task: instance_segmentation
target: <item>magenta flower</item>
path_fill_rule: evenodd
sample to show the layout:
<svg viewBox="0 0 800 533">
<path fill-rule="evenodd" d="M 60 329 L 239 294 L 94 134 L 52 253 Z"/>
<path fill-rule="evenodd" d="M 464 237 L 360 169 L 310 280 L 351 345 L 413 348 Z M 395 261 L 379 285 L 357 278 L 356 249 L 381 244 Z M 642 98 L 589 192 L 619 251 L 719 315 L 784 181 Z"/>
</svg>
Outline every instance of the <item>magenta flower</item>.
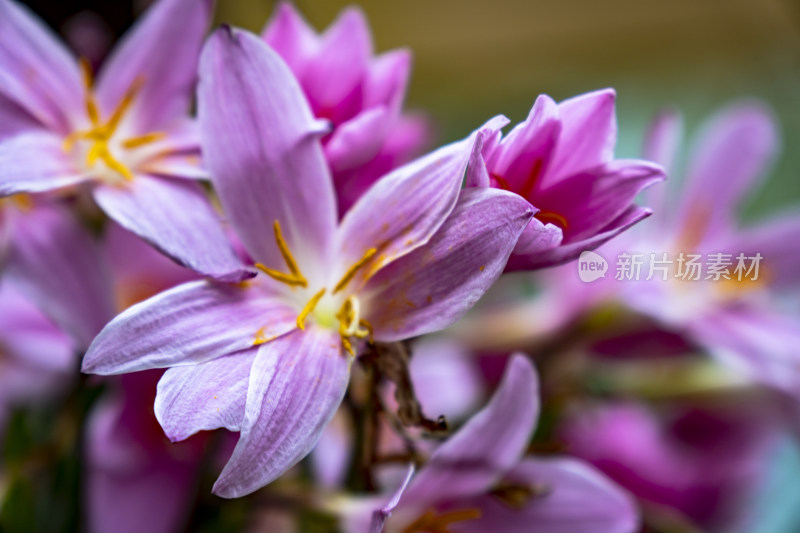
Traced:
<svg viewBox="0 0 800 533">
<path fill-rule="evenodd" d="M 299 86 L 284 62 L 260 38 L 244 32 L 223 27 L 211 37 L 202 55 L 200 67 L 199 114 L 203 135 L 203 148 L 220 200 L 233 226 L 262 275 L 242 285 L 205 281 L 186 283 L 130 308 L 109 324 L 94 341 L 84 360 L 84 371 L 105 374 L 128 372 L 157 367 L 171 367 L 160 382 L 155 412 L 170 439 L 180 440 L 199 430 L 223 427 L 242 433 L 236 448 L 213 490 L 224 498 L 244 495 L 268 483 L 306 456 L 340 403 L 348 384 L 351 361 L 367 340 L 394 341 L 444 328 L 462 316 L 500 275 L 518 237 L 533 214 L 529 205 L 511 193 L 487 189 L 460 192 L 461 181 L 477 135 L 442 148 L 385 176 L 358 201 L 338 224 L 332 180 L 322 152 L 315 120 Z"/>
<path fill-rule="evenodd" d="M 86 61 L 78 62 L 39 20 L 12 0 L 0 0 L 0 140 L 0 195 L 45 192 L 89 182 L 94 199 L 109 216 L 183 264 L 214 277 L 242 278 L 243 272 L 234 272 L 238 264 L 215 214 L 200 187 L 190 179 L 206 175 L 200 164 L 197 131 L 187 115 L 195 81 L 198 55 L 212 11 L 211 0 L 161 0 L 143 17 L 108 58 L 96 81 Z M 214 254 L 206 255 L 198 253 L 209 240 L 217 244 Z"/>
<path fill-rule="evenodd" d="M 438 448 L 415 476 L 378 510 L 370 513 L 368 503 L 343 508 L 345 530 L 355 533 L 451 531 L 468 532 L 520 532 L 533 531 L 547 533 L 633 533 L 638 527 L 638 512 L 632 498 L 598 471 L 583 462 L 567 458 L 541 458 L 523 457 L 537 422 L 539 407 L 537 378 L 530 362 L 522 355 L 511 358 L 501 383 L 488 405 Z"/>
<path fill-rule="evenodd" d="M 567 451 L 590 462 L 645 502 L 675 509 L 705 531 L 739 531 L 752 513 L 752 506 L 747 504 L 757 495 L 766 476 L 779 438 L 779 420 L 775 413 L 769 413 L 770 404 L 736 396 L 731 401 L 708 402 L 694 406 L 674 405 L 655 411 L 631 403 L 614 403 L 576 412 L 562 423 L 559 436 L 567 443 Z"/>
<path fill-rule="evenodd" d="M 508 263 L 507 270 L 529 270 L 559 264 L 576 258 L 582 251 L 593 249 L 650 215 L 652 210 L 633 204 L 636 195 L 650 185 L 664 179 L 664 170 L 656 164 L 641 160 L 614 159 L 617 129 L 614 106 L 615 94 L 611 88 L 572 98 L 558 104 L 544 94 L 537 99 L 526 121 L 518 125 L 503 139 L 499 130 L 485 140 L 481 154 L 472 161 L 467 179 L 467 187 L 494 187 L 511 191 L 525 198 L 539 211 L 526 229 Z"/>
<path fill-rule="evenodd" d="M 329 133 L 322 139 L 324 153 L 332 172 L 341 216 L 381 176 L 417 155 L 430 137 L 426 121 L 420 117 L 401 115 L 411 63 L 410 53 L 404 49 L 391 51 L 379 56 L 373 56 L 371 34 L 363 13 L 357 8 L 347 8 L 323 35 L 318 35 L 289 3 L 280 3 L 263 33 L 263 38 L 286 62 L 298 80 L 315 116 L 329 122 Z"/>
</svg>

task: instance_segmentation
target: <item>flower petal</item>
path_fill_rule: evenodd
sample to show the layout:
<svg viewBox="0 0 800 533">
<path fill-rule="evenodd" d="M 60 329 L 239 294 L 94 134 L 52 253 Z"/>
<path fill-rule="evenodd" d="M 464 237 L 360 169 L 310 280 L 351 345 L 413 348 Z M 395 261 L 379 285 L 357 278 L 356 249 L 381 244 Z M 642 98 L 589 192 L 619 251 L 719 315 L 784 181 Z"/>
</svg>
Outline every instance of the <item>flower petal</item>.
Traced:
<svg viewBox="0 0 800 533">
<path fill-rule="evenodd" d="M 344 10 L 323 34 L 319 49 L 310 59 L 298 78 L 317 117 L 327 118 L 336 124 L 342 123 L 352 117 L 359 108 L 363 97 L 361 93 L 362 84 L 367 74 L 367 69 L 372 52 L 371 36 L 364 15 L 360 9 L 351 7 Z"/>
<path fill-rule="evenodd" d="M 364 271 L 367 278 L 386 265 L 425 244 L 439 228 L 456 204 L 467 164 L 476 146 L 476 140 L 484 129 L 498 129 L 498 124 L 505 123 L 505 117 L 495 117 L 466 139 L 443 147 L 395 170 L 379 180 L 351 207 L 342 220 L 338 237 L 340 268 L 344 270 L 363 257 L 366 251 L 372 248 L 377 250 L 375 257 Z M 344 272 L 334 272 L 340 277 Z"/>
<path fill-rule="evenodd" d="M 294 73 L 302 72 L 309 58 L 316 50 L 319 45 L 319 39 L 316 34 L 290 2 L 282 1 L 278 5 L 263 31 L 262 36 L 266 43 L 281 56 Z"/>
<path fill-rule="evenodd" d="M 137 175 L 132 182 L 119 186 L 104 185 L 95 188 L 94 197 L 103 210 L 118 223 L 147 241 L 180 264 L 203 274 L 225 281 L 239 281 L 251 276 L 235 253 L 216 214 L 199 184 L 184 180 Z"/>
<path fill-rule="evenodd" d="M 364 90 L 364 109 L 382 105 L 387 107 L 395 114 L 399 112 L 402 106 L 405 95 L 412 60 L 410 52 L 404 49 L 398 49 L 383 54 L 373 59 L 369 67 L 369 71 Z"/>
<path fill-rule="evenodd" d="M 568 458 L 553 459 L 526 459 L 511 471 L 506 481 L 524 486 L 543 487 L 547 492 L 541 496 L 534 495 L 524 508 L 515 509 L 490 496 L 483 497 L 473 503 L 481 512 L 481 518 L 464 522 L 462 527 L 464 532 L 480 532 L 491 530 L 500 533 L 527 533 L 533 528 L 538 533 L 635 533 L 640 526 L 639 513 L 634 499 L 626 492 L 593 467 L 581 461 Z"/>
<path fill-rule="evenodd" d="M 174 367 L 167 370 L 159 382 L 155 405 L 155 415 L 170 440 L 175 441 L 182 440 L 199 431 L 225 428 L 231 431 L 239 431 L 244 415 L 250 371 L 257 351 L 256 347 L 195 365 Z"/>
<path fill-rule="evenodd" d="M 524 355 L 516 355 L 509 362 L 500 385 L 487 406 L 470 419 L 464 426 L 437 449 L 426 464 L 412 481 L 403 498 L 403 503 L 431 505 L 435 502 L 454 500 L 481 494 L 494 484 L 520 460 L 534 431 L 539 412 L 538 380 L 533 366 Z"/>
<path fill-rule="evenodd" d="M 365 163 L 377 155 L 385 139 L 387 130 L 390 125 L 390 110 L 384 106 L 378 106 L 367 110 L 357 115 L 352 119 L 340 125 L 336 128 L 325 146 L 325 154 L 333 173 L 349 170 Z"/>
<path fill-rule="evenodd" d="M 393 510 L 397 507 L 415 472 L 415 467 L 412 463 L 409 467 L 406 475 L 403 481 L 398 487 L 395 492 L 386 504 L 372 513 L 370 524 L 368 529 L 369 533 L 381 533 L 384 529 L 385 522 L 390 517 Z"/>
<path fill-rule="evenodd" d="M 385 342 L 399 340 L 439 330 L 453 323 L 471 308 L 500 275 L 520 235 L 535 211 L 528 202 L 513 193 L 491 188 L 475 188 L 462 191 L 457 205 L 445 222 L 427 244 L 384 268 L 368 281 L 364 289 L 364 315 L 374 329 L 375 338 Z"/>
<path fill-rule="evenodd" d="M 98 103 L 104 113 L 112 113 L 126 93 L 138 78 L 144 79 L 144 84 L 136 99 L 136 110 L 137 124 L 142 132 L 149 132 L 187 113 L 192 97 L 197 74 L 197 62 L 205 34 L 210 22 L 213 8 L 213 0 L 159 0 L 141 17 L 108 58 L 98 78 L 97 89 Z"/>
<path fill-rule="evenodd" d="M 73 55 L 52 31 L 26 7 L 11 0 L 0 0 L 0 92 L 15 101 L 44 125 L 62 134 L 69 133 L 70 115 L 83 109 L 83 92 L 78 64 Z"/>
<path fill-rule="evenodd" d="M 643 150 L 643 158 L 654 162 L 662 166 L 666 176 L 670 176 L 677 163 L 677 156 L 681 146 L 683 126 L 681 113 L 671 109 L 666 109 L 658 114 L 649 126 L 645 139 Z M 645 192 L 644 199 L 656 212 L 661 220 L 668 221 L 675 215 L 668 210 L 667 200 L 668 188 L 664 185 L 656 185 Z"/>
<path fill-rule="evenodd" d="M 686 184 L 682 194 L 683 204 L 678 211 L 681 220 L 688 224 L 700 219 L 704 222 L 703 234 L 710 234 L 735 219 L 737 207 L 758 179 L 764 177 L 778 149 L 780 142 L 776 119 L 764 105 L 756 101 L 745 101 L 727 107 L 709 120 L 701 132 L 692 152 L 686 176 Z"/>
<path fill-rule="evenodd" d="M 283 270 L 286 266 L 270 230 L 275 220 L 280 222 L 284 236 L 299 265 L 325 263 L 336 222 L 335 197 L 329 172 L 317 135 L 318 126 L 294 77 L 280 57 L 255 35 L 224 27 L 212 35 L 201 56 L 198 104 L 204 157 L 222 204 L 234 227 L 253 258 L 272 268 Z"/>
<path fill-rule="evenodd" d="M 11 240 L 4 272 L 39 308 L 76 340 L 80 347 L 86 347 L 109 319 L 113 316 L 110 273 L 99 248 L 88 232 L 69 212 L 57 206 L 36 206 L 29 212 L 13 213 Z"/>
<path fill-rule="evenodd" d="M 124 373 L 147 369 L 196 364 L 252 347 L 257 336 L 263 339 L 279 336 L 296 327 L 296 312 L 273 298 L 253 281 L 241 286 L 203 280 L 183 284 L 130 307 L 107 325 L 90 346 L 83 363 L 83 372 L 107 375 Z"/>
<path fill-rule="evenodd" d="M 523 254 L 512 253 L 505 271 L 510 272 L 524 270 L 532 270 L 555 266 L 574 260 L 584 251 L 593 250 L 625 231 L 637 223 L 652 215 L 652 209 L 635 205 L 632 205 L 606 227 L 596 234 L 582 240 L 578 240 L 546 249 L 540 249 L 539 253 Z"/>
<path fill-rule="evenodd" d="M 240 439 L 231 457 L 214 486 L 213 492 L 221 497 L 231 498 L 246 495 L 271 482 L 307 455 L 315 445 L 325 427 L 342 401 L 349 379 L 351 359 L 343 350 L 337 333 L 312 327 L 304 331 L 299 330 L 262 345 L 251 370 L 245 413 Z"/>
<path fill-rule="evenodd" d="M 614 89 L 605 89 L 588 93 L 563 101 L 558 106 L 558 112 L 561 123 L 561 131 L 557 148 L 548 172 L 548 183 L 552 183 L 562 178 L 602 164 L 612 160 L 616 142 L 617 128 L 615 113 L 615 101 L 616 95 Z"/>
<path fill-rule="evenodd" d="M 6 96 L 0 93 L 0 141 L 7 138 L 23 133 L 27 131 L 41 128 L 41 124 L 27 111 L 20 105 Z"/>
<path fill-rule="evenodd" d="M 3 140 L 0 144 L 0 197 L 20 193 L 37 193 L 77 184 L 89 178 L 87 176 L 79 174 L 62 147 L 63 140 L 48 132 L 38 131 L 25 133 Z"/>
</svg>

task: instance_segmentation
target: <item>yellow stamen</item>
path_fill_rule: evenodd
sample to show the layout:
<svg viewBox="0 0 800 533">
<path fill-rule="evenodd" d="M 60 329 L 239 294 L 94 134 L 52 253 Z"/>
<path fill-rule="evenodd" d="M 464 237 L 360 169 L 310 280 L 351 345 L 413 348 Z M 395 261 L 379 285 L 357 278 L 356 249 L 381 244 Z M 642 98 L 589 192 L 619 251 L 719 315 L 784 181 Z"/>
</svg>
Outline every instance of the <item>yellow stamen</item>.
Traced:
<svg viewBox="0 0 800 533">
<path fill-rule="evenodd" d="M 123 97 L 120 103 L 113 113 L 109 121 L 103 128 L 107 137 L 110 137 L 116 129 L 120 121 L 132 103 L 136 95 L 142 88 L 144 81 L 143 77 L 138 77 L 133 83 Z"/>
<path fill-rule="evenodd" d="M 345 337 L 341 337 L 341 339 L 342 345 L 345 349 L 351 356 L 355 356 L 355 352 L 349 339 Z"/>
<path fill-rule="evenodd" d="M 560 226 L 563 230 L 568 228 L 568 223 L 567 219 L 563 216 L 555 212 L 549 211 L 539 211 L 535 216 L 539 221 L 546 223 L 553 223 Z"/>
<path fill-rule="evenodd" d="M 304 278 L 298 279 L 294 274 L 287 274 L 267 267 L 261 263 L 256 263 L 254 266 L 277 281 L 293 286 L 307 287 L 307 282 Z"/>
<path fill-rule="evenodd" d="M 368 321 L 364 319 L 359 319 L 359 325 L 365 330 L 361 330 L 355 335 L 360 338 L 364 338 L 369 337 L 369 342 L 372 343 L 374 342 L 373 333 L 373 327 Z"/>
<path fill-rule="evenodd" d="M 88 93 L 93 87 L 94 83 L 92 70 L 91 66 L 89 62 L 84 56 L 79 59 L 79 66 L 81 71 L 82 79 L 84 86 Z"/>
<path fill-rule="evenodd" d="M 144 135 L 128 139 L 122 142 L 122 146 L 127 149 L 131 149 L 135 148 L 160 140 L 166 136 L 166 134 L 162 132 L 155 132 Z"/>
<path fill-rule="evenodd" d="M 346 287 L 346 286 L 353 278 L 359 269 L 365 265 L 377 252 L 377 248 L 370 248 L 365 253 L 355 264 L 348 269 L 348 270 L 336 285 L 333 292 L 335 294 Z"/>
<path fill-rule="evenodd" d="M 87 113 L 94 128 L 100 127 L 100 116 L 96 101 L 92 94 L 87 94 L 86 101 Z"/>
<path fill-rule="evenodd" d="M 319 301 L 327 291 L 324 287 L 314 295 L 308 302 L 302 310 L 298 316 L 296 322 L 299 329 L 304 330 L 306 325 L 304 323 L 306 318 L 314 309 Z"/>
<path fill-rule="evenodd" d="M 276 242 L 283 257 L 291 273 L 305 281 L 305 279 L 302 275 L 290 251 L 286 242 L 283 237 L 279 221 L 275 220 L 273 225 Z"/>
</svg>

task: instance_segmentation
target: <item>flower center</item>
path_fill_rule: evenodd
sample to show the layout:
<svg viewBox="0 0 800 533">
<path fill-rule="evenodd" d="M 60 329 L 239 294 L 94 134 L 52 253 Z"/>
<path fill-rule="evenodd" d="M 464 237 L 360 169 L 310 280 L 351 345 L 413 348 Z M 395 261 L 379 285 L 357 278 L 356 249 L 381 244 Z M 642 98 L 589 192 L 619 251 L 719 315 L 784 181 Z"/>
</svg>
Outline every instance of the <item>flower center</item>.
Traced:
<svg viewBox="0 0 800 533">
<path fill-rule="evenodd" d="M 403 533 L 450 533 L 449 525 L 459 522 L 481 518 L 481 513 L 480 509 L 472 508 L 464 509 L 437 514 L 435 510 L 428 510 L 416 520 L 403 529 Z"/>
<path fill-rule="evenodd" d="M 318 323 L 326 327 L 332 327 L 335 319 L 338 323 L 338 330 L 343 346 L 351 355 L 355 355 L 351 338 L 362 339 L 372 336 L 372 327 L 367 320 L 361 318 L 359 299 L 352 293 L 343 302 L 335 314 L 331 311 L 336 308 L 336 301 L 329 299 L 324 305 L 319 304 L 328 293 L 328 287 L 323 287 L 313 294 L 297 316 L 296 322 L 298 329 L 305 330 L 305 320 L 312 315 Z M 284 272 L 270 268 L 260 263 L 254 264 L 257 268 L 273 279 L 289 286 L 307 288 L 308 281 L 301 271 L 282 234 L 280 223 L 276 220 L 273 225 L 275 240 L 289 272 Z M 334 286 L 329 296 L 336 295 L 344 290 L 360 269 L 366 265 L 377 252 L 377 248 L 369 248 L 362 257 L 351 266 Z M 263 332 L 258 330 L 254 344 L 261 344 L 268 341 L 263 336 Z"/>
<path fill-rule="evenodd" d="M 79 141 L 89 141 L 89 146 L 85 153 L 85 164 L 88 169 L 93 169 L 100 160 L 111 171 L 113 176 L 120 176 L 126 181 L 133 180 L 133 174 L 128 165 L 124 164 L 111 150 L 112 140 L 123 118 L 141 89 L 144 81 L 140 76 L 132 84 L 108 119 L 105 123 L 101 118 L 94 92 L 94 82 L 90 65 L 85 59 L 81 59 L 80 63 L 86 94 L 86 109 L 91 125 L 88 129 L 75 131 L 71 133 L 64 139 L 63 148 L 65 152 L 70 153 Z M 154 132 L 143 135 L 126 138 L 119 143 L 120 147 L 126 151 L 133 150 L 162 139 L 166 134 L 159 132 Z"/>
</svg>

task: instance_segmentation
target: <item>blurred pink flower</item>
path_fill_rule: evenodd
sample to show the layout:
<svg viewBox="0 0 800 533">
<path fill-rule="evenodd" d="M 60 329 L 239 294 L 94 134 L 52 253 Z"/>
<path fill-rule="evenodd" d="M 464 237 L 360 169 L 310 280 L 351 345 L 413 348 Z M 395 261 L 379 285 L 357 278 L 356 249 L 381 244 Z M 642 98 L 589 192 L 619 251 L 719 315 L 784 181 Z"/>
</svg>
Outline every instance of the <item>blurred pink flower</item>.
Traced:
<svg viewBox="0 0 800 533">
<path fill-rule="evenodd" d="M 578 96 L 557 104 L 544 94 L 537 99 L 527 118 L 502 139 L 500 130 L 483 139 L 482 153 L 471 161 L 466 183 L 468 187 L 495 187 L 511 191 L 523 197 L 539 210 L 525 231 L 509 261 L 507 270 L 527 270 L 560 264 L 576 258 L 582 251 L 593 249 L 650 215 L 651 210 L 633 203 L 636 196 L 645 188 L 664 179 L 664 170 L 656 164 L 641 160 L 614 159 L 617 130 L 615 112 L 615 93 L 611 88 Z"/>
<path fill-rule="evenodd" d="M 568 458 L 525 458 L 524 454 L 536 425 L 539 413 L 538 382 L 532 365 L 523 355 L 512 357 L 501 383 L 488 405 L 474 416 L 435 451 L 417 474 L 408 478 L 395 495 L 382 504 L 373 499 L 345 503 L 341 510 L 345 530 L 354 533 L 389 531 L 418 532 L 430 531 L 495 532 L 633 533 L 638 527 L 638 512 L 631 497 L 587 464 Z"/>
<path fill-rule="evenodd" d="M 361 10 L 354 7 L 344 10 L 336 21 L 320 36 L 313 30 L 291 4 L 281 2 L 264 30 L 263 38 L 284 60 L 297 78 L 315 116 L 329 123 L 326 137 L 322 138 L 324 152 L 332 173 L 341 217 L 379 177 L 419 155 L 430 140 L 431 134 L 427 120 L 420 115 L 404 115 L 402 110 L 411 64 L 411 53 L 401 48 L 374 57 L 369 27 Z"/>
<path fill-rule="evenodd" d="M 90 183 L 92 197 L 110 217 L 179 262 L 209 276 L 239 280 L 243 274 L 214 211 L 201 188 L 193 179 L 207 177 L 199 162 L 199 143 L 195 123 L 187 116 L 196 79 L 198 56 L 214 5 L 211 0 L 161 0 L 152 6 L 109 55 L 95 83 L 87 61 L 78 62 L 67 48 L 28 9 L 12 0 L 0 0 L 0 197 L 23 193 L 40 193 Z M 198 252 L 208 242 L 216 243 L 214 255 L 207 255 Z"/>
</svg>

